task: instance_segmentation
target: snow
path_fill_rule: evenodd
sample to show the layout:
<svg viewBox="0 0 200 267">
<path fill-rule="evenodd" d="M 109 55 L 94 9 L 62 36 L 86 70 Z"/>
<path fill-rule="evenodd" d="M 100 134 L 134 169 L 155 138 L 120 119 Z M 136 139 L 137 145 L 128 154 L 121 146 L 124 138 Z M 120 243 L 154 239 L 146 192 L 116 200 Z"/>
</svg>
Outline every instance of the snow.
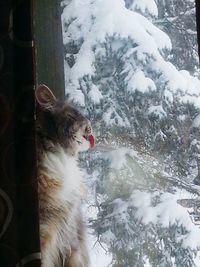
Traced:
<svg viewBox="0 0 200 267">
<path fill-rule="evenodd" d="M 134 0 L 130 8 L 132 10 L 136 10 L 137 12 L 137 10 L 141 11 L 144 15 L 147 13 L 148 13 L 153 16 L 156 17 L 158 16 L 158 11 L 157 6 L 154 0 L 142 0 L 144 1 L 138 0 Z"/>
<path fill-rule="evenodd" d="M 196 139 L 193 139 L 191 143 L 191 146 L 195 146 L 198 151 L 200 151 L 200 141 Z"/>
<path fill-rule="evenodd" d="M 72 81 L 76 81 L 75 85 L 78 86 L 78 80 L 79 78 L 84 76 L 85 75 L 91 75 L 94 73 L 95 69 L 93 65 L 94 59 L 94 55 L 91 49 L 91 44 L 89 40 L 88 42 L 84 42 L 84 43 L 79 51 L 77 60 L 71 71 L 71 77 L 70 77 Z"/>
<path fill-rule="evenodd" d="M 76 88 L 76 86 L 72 85 L 70 86 L 72 87 L 67 87 L 66 86 L 65 91 L 68 97 L 68 100 L 72 101 L 73 99 L 73 101 L 78 103 L 82 106 L 84 107 L 85 105 L 85 97 L 82 91 L 81 90 Z"/>
<path fill-rule="evenodd" d="M 119 148 L 119 149 L 111 151 L 106 154 L 107 159 L 109 159 L 111 163 L 110 167 L 118 170 L 122 168 L 123 168 L 123 167 L 126 163 L 126 159 L 125 157 L 128 152 L 129 151 L 125 148 Z"/>
<path fill-rule="evenodd" d="M 145 192 L 141 192 L 137 191 L 132 194 L 131 199 L 133 206 L 137 207 L 138 209 L 135 215 L 139 219 L 141 219 L 141 221 L 143 224 L 147 224 L 151 222 L 154 223 L 156 222 L 156 218 L 157 219 L 155 210 L 151 207 L 151 195 Z"/>
<path fill-rule="evenodd" d="M 180 121 L 184 121 L 187 117 L 184 113 L 183 115 L 179 115 L 178 118 Z"/>
<path fill-rule="evenodd" d="M 182 247 L 187 248 L 196 249 L 200 249 L 200 228 L 194 224 L 189 214 L 187 209 L 179 204 L 178 201 L 181 199 L 188 199 L 195 198 L 195 195 L 190 193 L 183 189 L 181 190 L 176 188 L 176 191 L 174 188 L 174 193 L 164 192 L 156 190 L 152 193 L 138 190 L 133 190 L 133 191 L 129 199 L 125 201 L 120 198 L 115 199 L 112 203 L 114 204 L 114 208 L 113 212 L 107 215 L 105 219 L 110 219 L 117 216 L 118 220 L 122 222 L 127 223 L 127 217 L 128 211 L 131 206 L 135 207 L 137 209 L 134 216 L 144 225 L 151 224 L 157 225 L 158 224 L 167 229 L 173 225 L 181 226 L 186 230 L 186 234 L 177 235 L 176 238 L 177 242 L 182 242 Z M 134 150 L 126 148 L 119 148 L 119 149 L 112 151 L 107 152 L 107 157 L 111 162 L 111 167 L 118 171 L 126 166 L 126 155 L 138 157 L 137 153 Z M 113 234 L 108 229 L 108 234 L 107 239 L 113 239 Z M 153 161 L 152 164 L 156 169 L 160 167 L 157 162 Z M 148 166 L 145 165 L 145 170 L 148 174 L 149 172 Z M 147 267 L 148 265 L 148 259 L 147 261 Z M 155 198 L 157 200 L 155 203 Z M 151 172 L 153 171 L 151 168 Z"/>
<path fill-rule="evenodd" d="M 90 258 L 90 266 L 93 267 L 105 267 L 109 266 L 112 260 L 112 259 L 111 255 L 107 252 L 106 251 L 107 248 L 105 244 L 101 245 L 97 241 L 95 236 L 91 234 L 89 236 L 89 241 L 88 239 L 89 244 Z"/>
<path fill-rule="evenodd" d="M 192 127 L 197 128 L 199 128 L 200 126 L 200 114 L 198 115 L 197 115 L 193 121 L 192 126 Z"/>
<path fill-rule="evenodd" d="M 191 76 L 188 71 L 182 70 L 183 71 L 178 71 L 175 66 L 171 63 L 165 61 L 160 55 L 157 57 L 157 61 L 153 62 L 153 67 L 158 73 L 162 73 L 161 77 L 160 75 L 160 80 L 162 80 L 162 83 L 166 83 L 165 94 L 172 102 L 173 96 L 173 95 L 179 98 L 179 100 L 183 103 L 193 103 L 195 107 L 199 108 L 200 106 L 200 80 L 199 80 L 195 77 Z"/>
<path fill-rule="evenodd" d="M 127 90 L 130 92 L 135 92 L 133 91 L 137 90 L 143 93 L 148 92 L 150 90 L 154 91 L 155 89 L 156 91 L 156 86 L 152 79 L 145 77 L 144 72 L 142 71 L 138 71 L 136 72 L 135 72 L 133 76 L 132 76 L 128 82 Z"/>
<path fill-rule="evenodd" d="M 159 130 L 159 131 L 155 136 L 155 141 L 156 141 L 158 137 L 161 141 L 165 141 L 167 138 L 167 136 L 161 131 L 163 130 Z"/>
<path fill-rule="evenodd" d="M 141 15 L 126 8 L 123 0 L 97 0 L 95 1 L 87 0 L 82 3 L 82 1 L 76 0 L 72 1 L 64 8 L 62 16 L 63 26 L 64 44 L 66 44 L 72 40 L 76 43 L 83 39 L 83 42 L 76 56 L 76 61 L 74 65 L 70 70 L 66 67 L 68 72 L 65 77 L 67 77 L 66 83 L 68 87 L 65 92 L 69 95 L 73 88 L 79 88 L 79 79 L 86 75 L 92 76 L 95 72 L 94 62 L 95 60 L 95 53 L 93 48 L 100 43 L 106 42 L 106 38 L 109 36 L 118 36 L 122 39 L 132 38 L 139 47 L 137 48 L 145 52 L 152 53 L 152 50 L 155 55 L 159 55 L 158 50 L 171 49 L 171 41 L 167 35 L 156 27 Z M 81 105 L 84 105 L 84 99 L 80 95 L 79 91 L 76 90 L 71 97 L 79 101 Z M 150 87 L 154 89 L 153 81 L 148 80 L 148 77 L 145 83 L 149 83 Z M 93 18 L 93 23 L 89 22 L 91 17 Z M 68 25 L 67 30 L 65 30 L 65 25 Z M 76 98 L 76 93 L 78 94 Z"/>
<path fill-rule="evenodd" d="M 145 260 L 144 267 L 151 267 L 151 265 L 148 258 L 146 257 L 144 257 L 144 262 Z"/>
<path fill-rule="evenodd" d="M 189 95 L 193 95 L 197 97 L 200 95 L 200 82 L 198 78 L 197 80 L 197 78 L 190 75 L 188 71 L 184 70 L 180 71 L 180 73 L 181 74 L 183 79 L 185 79 L 185 81 L 183 82 L 187 83 L 185 85 L 185 89 L 184 87 L 185 91 L 183 91 Z"/>
<path fill-rule="evenodd" d="M 171 41 L 167 35 L 156 27 L 147 19 L 136 12 L 138 9 L 143 12 L 147 11 L 151 14 L 156 16 L 157 10 L 155 1 L 151 0 L 134 0 L 132 4 L 132 10 L 127 9 L 123 0 L 87 0 L 83 1 L 79 0 L 73 0 L 64 8 L 62 16 L 63 26 L 64 45 L 72 40 L 76 44 L 81 44 L 76 57 L 75 63 L 72 68 L 65 67 L 66 71 L 66 94 L 70 95 L 70 99 L 73 99 L 82 106 L 85 106 L 85 98 L 83 93 L 79 89 L 80 86 L 79 81 L 86 75 L 90 77 L 94 76 L 96 71 L 94 63 L 98 53 L 104 53 L 103 49 L 99 47 L 100 44 L 105 43 L 108 37 L 114 37 L 119 40 L 127 40 L 131 38 L 137 46 L 134 48 L 130 48 L 128 52 L 124 56 L 124 60 L 132 54 L 137 53 L 137 59 L 146 64 L 150 64 L 151 69 L 157 73 L 165 86 L 164 95 L 171 103 L 175 95 L 179 97 L 183 103 L 193 103 L 196 107 L 200 108 L 200 82 L 197 78 L 192 77 L 186 70 L 178 71 L 172 63 L 168 62 L 162 57 L 161 52 L 165 50 L 171 50 Z M 149 90 L 156 90 L 156 83 L 150 77 L 146 77 L 142 69 L 138 69 L 129 76 L 127 91 L 132 92 L 137 89 L 142 92 Z M 90 92 L 89 96 L 96 105 L 100 102 L 101 94 L 95 89 Z M 116 111 L 120 125 L 125 125 L 118 115 Z M 149 56 L 153 59 L 149 63 Z M 117 45 L 120 46 L 120 41 Z M 108 118 L 109 114 L 105 116 Z"/>
<path fill-rule="evenodd" d="M 158 223 L 167 228 L 174 224 L 182 225 L 186 229 L 188 233 L 179 237 L 177 241 L 181 241 L 183 242 L 182 246 L 186 248 L 189 247 L 192 249 L 200 249 L 200 230 L 198 226 L 194 225 L 188 213 L 187 209 L 178 204 L 177 201 L 182 196 L 191 198 L 191 195 L 187 192 L 183 190 L 184 194 L 178 190 L 173 194 L 166 192 L 161 195 L 160 199 L 160 203 L 153 207 L 152 205 L 152 201 L 156 194 L 156 193 L 153 194 L 145 192 L 137 191 L 133 192 L 131 198 L 131 202 L 133 206 L 137 208 L 136 216 L 143 224 L 147 224 L 151 223 L 156 224 Z"/>
<path fill-rule="evenodd" d="M 68 55 L 72 54 L 74 58 L 74 66 L 69 66 L 65 60 L 66 93 L 69 99 L 76 102 L 90 112 L 93 112 L 93 107 L 101 111 L 98 115 L 99 124 L 105 126 L 105 131 L 112 136 L 112 126 L 121 129 L 131 127 L 136 114 L 131 102 L 136 94 L 141 104 L 141 113 L 146 119 L 155 117 L 159 120 L 171 119 L 178 123 L 170 127 L 160 126 L 162 122 L 155 125 L 156 131 L 152 138 L 154 145 L 159 138 L 167 143 L 168 133 L 172 133 L 172 137 L 179 134 L 177 124 L 184 124 L 189 115 L 184 110 L 185 106 L 178 112 L 177 121 L 168 112 L 178 105 L 189 103 L 200 109 L 200 81 L 185 70 L 179 70 L 167 59 L 172 47 L 169 37 L 162 31 L 152 24 L 151 19 L 158 16 L 157 1 L 151 0 L 127 0 L 131 6 L 127 9 L 124 0 L 65 0 L 65 6 L 62 17 L 63 25 L 64 45 L 69 48 Z M 176 240 L 183 248 L 200 249 L 200 229 L 192 221 L 187 209 L 178 204 L 178 199 L 196 197 L 183 190 L 170 190 L 170 193 L 164 191 L 169 189 L 162 177 L 164 173 L 167 183 L 168 174 L 163 171 L 167 166 L 154 158 L 150 158 L 144 150 L 141 159 L 133 149 L 123 148 L 117 149 L 105 152 L 101 159 L 108 160 L 110 172 L 107 179 L 113 187 L 119 175 L 123 185 L 128 186 L 129 198 L 125 200 L 117 197 L 113 200 L 114 210 L 105 216 L 105 220 L 111 221 L 114 217 L 126 227 L 128 223 L 128 209 L 133 206 L 136 211 L 134 215 L 143 225 L 154 225 L 154 231 L 158 225 L 170 231 L 172 225 L 183 227 L 188 232 L 176 236 Z M 110 229 L 108 223 L 108 228 L 104 233 L 100 244 L 91 231 L 89 235 L 89 244 L 91 251 L 91 266 L 104 267 L 109 265 L 113 259 L 108 252 L 109 246 L 115 239 L 115 233 Z M 101 69 L 110 68 L 106 64 L 107 56 L 109 60 L 114 58 L 119 65 L 114 66 L 109 77 L 98 72 L 98 59 L 105 64 Z M 98 220 L 99 210 L 95 206 L 93 194 L 90 205 L 94 207 L 89 209 L 88 217 L 94 220 Z M 151 178 L 154 174 L 159 176 L 159 183 L 158 188 L 147 188 L 151 182 Z M 200 127 L 200 115 L 195 116 L 191 127 L 196 128 Z M 196 138 L 189 144 L 199 150 L 199 142 Z M 150 259 L 144 255 L 144 266 L 150 267 Z M 95 167 L 94 177 L 98 177 L 98 163 Z M 171 262 L 175 265 L 175 259 L 170 254 Z M 132 138 L 131 134 L 136 132 L 132 126 L 130 138 Z M 128 118 L 129 109 L 133 120 Z M 170 180 L 175 181 L 177 177 L 173 176 Z M 143 191 L 134 189 L 144 187 Z M 75 51 L 69 52 L 74 45 Z M 121 94 L 121 103 L 117 97 Z M 132 245 L 127 243 L 127 249 Z M 143 15 L 152 17 L 147 19 Z M 136 90 L 143 94 L 144 98 Z M 116 139 L 112 142 L 116 144 Z"/>
<path fill-rule="evenodd" d="M 97 236 L 93 233 L 93 230 L 89 227 L 88 226 L 87 245 L 89 250 L 90 256 L 90 267 L 108 267 L 110 264 L 112 260 L 112 256 L 113 255 L 109 254 L 108 249 L 105 243 L 101 242 L 102 243 L 98 242 Z M 98 208 L 96 206 L 95 208 L 94 198 L 94 194 L 93 189 L 90 188 L 90 191 L 88 191 L 87 198 L 87 203 L 84 203 L 83 208 L 83 213 L 89 220 L 93 220 L 97 219 L 98 212 Z M 112 233 L 107 233 L 108 234 L 107 236 L 111 238 L 112 238 Z M 92 174 L 95 176 L 95 173 Z M 91 187 L 91 182 L 90 185 Z"/>
<path fill-rule="evenodd" d="M 196 258 L 195 256 L 194 258 L 194 262 L 196 265 L 198 267 L 200 266 L 200 252 L 197 252 Z"/>
<path fill-rule="evenodd" d="M 101 100 L 103 97 L 100 91 L 97 86 L 93 84 L 90 91 L 89 91 L 88 95 L 90 98 L 95 104 L 99 104 Z"/>
<path fill-rule="evenodd" d="M 108 126 L 109 125 L 113 125 L 111 124 L 115 125 L 117 124 L 118 126 L 127 127 L 129 126 L 129 123 L 126 117 L 125 120 L 120 116 L 113 106 L 111 107 L 109 107 L 106 113 L 103 114 L 102 118 L 106 125 Z"/>
<path fill-rule="evenodd" d="M 149 107 L 148 111 L 148 115 L 153 115 L 159 118 L 160 119 L 166 118 L 167 116 L 167 114 L 164 110 L 162 106 L 163 105 L 156 105 L 158 106 L 153 106 Z"/>
</svg>

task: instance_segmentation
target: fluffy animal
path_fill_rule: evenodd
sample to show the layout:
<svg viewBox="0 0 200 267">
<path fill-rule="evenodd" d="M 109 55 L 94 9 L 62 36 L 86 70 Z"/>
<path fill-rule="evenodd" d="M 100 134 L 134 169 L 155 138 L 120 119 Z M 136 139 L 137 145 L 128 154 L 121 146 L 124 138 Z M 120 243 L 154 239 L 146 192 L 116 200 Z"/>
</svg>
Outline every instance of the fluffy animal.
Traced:
<svg viewBox="0 0 200 267">
<path fill-rule="evenodd" d="M 81 114 L 77 109 L 65 102 L 59 101 L 48 87 L 44 85 L 40 85 L 36 90 L 36 99 L 38 107 L 37 118 L 37 134 L 38 176 L 39 206 L 41 247 L 42 257 L 42 267 L 89 267 L 89 261 L 88 251 L 86 243 L 86 233 L 80 207 L 81 205 L 81 200 L 85 190 L 81 171 L 78 166 L 77 159 L 78 152 L 89 149 L 94 146 L 94 138 L 92 132 L 90 121 Z"/>
</svg>

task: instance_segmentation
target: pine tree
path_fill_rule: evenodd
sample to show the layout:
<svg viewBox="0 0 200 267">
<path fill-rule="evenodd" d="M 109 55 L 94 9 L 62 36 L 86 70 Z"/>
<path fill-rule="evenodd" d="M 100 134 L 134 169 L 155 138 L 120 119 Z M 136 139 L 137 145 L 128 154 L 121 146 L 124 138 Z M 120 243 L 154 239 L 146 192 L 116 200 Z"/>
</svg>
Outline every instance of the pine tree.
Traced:
<svg viewBox="0 0 200 267">
<path fill-rule="evenodd" d="M 175 16 L 179 10 L 171 11 L 171 7 L 178 9 L 178 1 L 163 1 L 163 6 L 160 1 L 146 0 L 73 0 L 64 2 L 63 19 L 63 29 L 65 50 L 66 92 L 68 98 L 80 106 L 92 121 L 96 132 L 98 145 L 97 150 L 84 156 L 82 164 L 86 163 L 91 188 L 96 197 L 91 202 L 98 208 L 97 219 L 91 218 L 93 228 L 100 242 L 106 244 L 107 249 L 112 255 L 112 266 L 128 267 L 137 266 L 181 266 L 186 267 L 197 266 L 195 262 L 198 256 L 200 241 L 197 234 L 199 230 L 193 225 L 187 210 L 177 203 L 180 193 L 179 187 L 184 187 L 184 194 L 189 198 L 191 192 L 196 199 L 199 194 L 195 187 L 189 184 L 197 175 L 199 167 L 199 147 L 200 137 L 195 122 L 200 110 L 200 81 L 187 72 L 194 73 L 192 66 L 197 64 L 195 57 L 182 54 L 171 45 L 170 37 L 156 26 L 164 28 L 163 23 L 166 16 Z M 185 0 L 187 11 L 191 9 L 190 1 Z M 182 66 L 187 67 L 188 71 L 178 71 Z M 194 25 L 188 22 L 189 26 L 184 28 L 191 29 Z M 194 20 L 189 15 L 186 19 L 190 19 L 193 24 Z M 189 65 L 183 65 L 184 57 Z M 175 212 L 170 214 L 173 205 Z M 195 238 L 192 244 L 191 235 Z M 180 41 L 177 36 L 176 45 Z"/>
<path fill-rule="evenodd" d="M 191 73 L 199 76 L 199 62 L 197 42 L 196 27 L 196 21 L 195 17 L 196 13 L 195 6 L 195 1 L 185 0 L 177 0 L 169 1 L 157 0 L 158 10 L 158 17 L 155 23 L 169 35 L 172 41 L 173 47 L 170 60 L 172 63 L 180 69 L 186 69 Z"/>
</svg>

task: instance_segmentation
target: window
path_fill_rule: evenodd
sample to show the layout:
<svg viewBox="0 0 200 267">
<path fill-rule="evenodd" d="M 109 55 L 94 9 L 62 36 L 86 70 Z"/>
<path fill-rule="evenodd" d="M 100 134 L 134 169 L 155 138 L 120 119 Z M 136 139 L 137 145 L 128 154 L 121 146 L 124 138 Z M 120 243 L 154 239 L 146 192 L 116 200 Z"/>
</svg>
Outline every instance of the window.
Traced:
<svg viewBox="0 0 200 267">
<path fill-rule="evenodd" d="M 67 97 L 78 104 L 92 121 L 97 137 L 97 145 L 94 151 L 82 156 L 82 164 L 87 169 L 88 193 L 88 202 L 86 206 L 91 234 L 92 260 L 93 266 L 104 267 L 108 266 L 123 267 L 199 266 L 200 231 L 198 225 L 200 221 L 199 206 L 200 162 L 200 76 L 196 29 L 195 2 L 190 0 L 173 1 L 149 0 L 67 0 L 62 2 L 63 11 L 62 16 L 65 53 L 65 76 Z"/>
<path fill-rule="evenodd" d="M 83 206 L 88 226 L 88 240 L 91 257 L 91 266 L 100 267 L 199 267 L 200 257 L 200 101 L 200 75 L 194 0 L 95 0 L 5 1 L 0 4 L 1 35 L 0 54 L 1 89 L 0 96 L 0 135 L 1 139 L 0 160 L 1 181 L 0 196 L 0 257 L 2 266 L 17 266 L 32 261 L 39 266 L 41 260 L 39 233 L 36 172 L 34 95 L 35 73 L 36 69 L 37 83 L 45 83 L 52 89 L 57 97 L 64 98 L 64 86 L 67 99 L 75 103 L 91 121 L 97 138 L 96 148 L 80 155 L 81 166 L 85 171 L 85 176 L 88 187 L 87 196 Z M 33 29 L 36 41 L 36 56 L 34 60 Z"/>
</svg>

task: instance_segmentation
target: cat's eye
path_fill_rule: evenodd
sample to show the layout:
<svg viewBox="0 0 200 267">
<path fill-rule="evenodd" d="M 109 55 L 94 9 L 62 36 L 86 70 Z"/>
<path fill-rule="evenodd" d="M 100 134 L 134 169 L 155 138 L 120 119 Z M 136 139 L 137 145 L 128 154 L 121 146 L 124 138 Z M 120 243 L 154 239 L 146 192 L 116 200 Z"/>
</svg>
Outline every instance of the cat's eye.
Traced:
<svg viewBox="0 0 200 267">
<path fill-rule="evenodd" d="M 66 135 L 69 131 L 69 129 L 68 125 L 65 125 L 63 129 L 63 131 Z"/>
<path fill-rule="evenodd" d="M 85 132 L 88 134 L 92 133 L 90 132 L 92 131 L 90 126 L 86 126 L 85 128 Z"/>
</svg>

